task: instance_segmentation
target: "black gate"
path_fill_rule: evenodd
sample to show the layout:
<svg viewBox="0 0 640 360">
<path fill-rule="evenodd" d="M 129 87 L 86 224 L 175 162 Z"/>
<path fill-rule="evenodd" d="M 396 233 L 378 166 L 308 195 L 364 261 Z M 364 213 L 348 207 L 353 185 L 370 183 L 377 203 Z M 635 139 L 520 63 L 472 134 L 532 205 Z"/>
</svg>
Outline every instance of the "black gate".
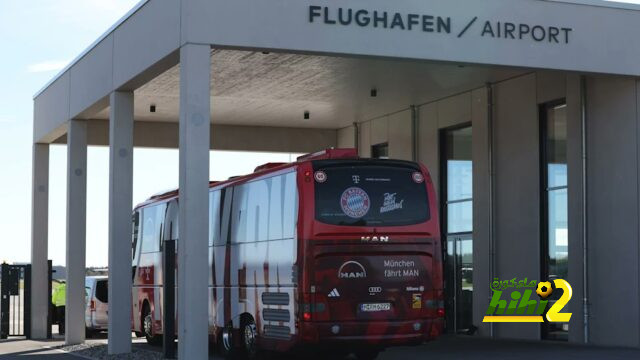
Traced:
<svg viewBox="0 0 640 360">
<path fill-rule="evenodd" d="M 30 336 L 30 317 L 31 265 L 10 265 L 5 263 L 0 265 L 0 339 L 5 339 L 9 336 Z"/>
</svg>

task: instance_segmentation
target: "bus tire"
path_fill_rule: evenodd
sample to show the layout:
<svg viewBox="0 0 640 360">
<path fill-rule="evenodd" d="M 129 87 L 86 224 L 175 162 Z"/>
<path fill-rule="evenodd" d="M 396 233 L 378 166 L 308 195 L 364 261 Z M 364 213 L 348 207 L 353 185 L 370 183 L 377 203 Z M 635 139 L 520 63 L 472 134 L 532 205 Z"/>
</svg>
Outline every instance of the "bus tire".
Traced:
<svg viewBox="0 0 640 360">
<path fill-rule="evenodd" d="M 235 343 L 234 333 L 232 323 L 230 322 L 222 328 L 220 336 L 219 347 L 221 355 L 226 359 L 237 359 L 238 353 Z"/>
<path fill-rule="evenodd" d="M 241 336 L 242 340 L 243 352 L 247 360 L 254 360 L 261 359 L 261 353 L 257 341 L 257 330 L 255 322 L 250 315 L 245 315 L 241 322 Z"/>
<path fill-rule="evenodd" d="M 373 360 L 377 359 L 380 352 L 380 350 L 376 349 L 368 349 L 364 350 L 359 350 L 355 352 L 356 358 L 359 360 Z"/>
<path fill-rule="evenodd" d="M 141 321 L 143 332 L 147 341 L 151 345 L 156 346 L 162 344 L 162 336 L 153 333 L 153 329 L 152 322 L 153 322 L 149 304 L 146 301 L 143 306 L 142 316 Z"/>
</svg>

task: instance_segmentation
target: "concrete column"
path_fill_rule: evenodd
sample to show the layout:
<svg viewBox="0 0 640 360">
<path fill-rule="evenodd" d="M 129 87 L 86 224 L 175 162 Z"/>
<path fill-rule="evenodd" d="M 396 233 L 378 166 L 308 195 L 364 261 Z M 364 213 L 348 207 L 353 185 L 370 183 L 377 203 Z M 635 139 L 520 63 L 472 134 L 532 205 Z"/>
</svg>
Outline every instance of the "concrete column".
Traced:
<svg viewBox="0 0 640 360">
<path fill-rule="evenodd" d="M 132 206 L 133 166 L 133 149 L 134 97 L 132 92 L 116 92 L 110 94 L 110 111 L 109 134 L 110 152 L 109 177 L 109 309 L 108 354 L 130 353 L 131 349 L 131 318 L 132 300 L 131 253 L 132 223 L 131 218 Z"/>
<path fill-rule="evenodd" d="M 32 271 L 31 296 L 31 335 L 33 339 L 45 339 L 47 335 L 47 319 L 50 296 L 46 296 L 48 289 L 48 267 L 47 263 L 48 253 L 48 214 L 49 160 L 49 144 L 33 144 L 32 203 L 32 221 L 31 256 Z"/>
<path fill-rule="evenodd" d="M 66 263 L 67 275 L 65 319 L 66 323 L 65 341 L 67 345 L 84 343 L 85 337 L 85 282 L 86 260 L 86 179 L 87 157 L 87 129 L 86 122 L 79 120 L 70 120 L 67 137 L 67 227 L 66 250 Z"/>
<path fill-rule="evenodd" d="M 187 44 L 180 49 L 180 109 L 179 132 L 179 198 L 180 206 L 179 213 L 178 270 L 178 327 L 179 349 L 178 355 L 180 359 L 208 359 L 208 295 L 207 291 L 208 277 L 208 211 L 209 156 L 210 134 L 210 46 Z"/>
</svg>

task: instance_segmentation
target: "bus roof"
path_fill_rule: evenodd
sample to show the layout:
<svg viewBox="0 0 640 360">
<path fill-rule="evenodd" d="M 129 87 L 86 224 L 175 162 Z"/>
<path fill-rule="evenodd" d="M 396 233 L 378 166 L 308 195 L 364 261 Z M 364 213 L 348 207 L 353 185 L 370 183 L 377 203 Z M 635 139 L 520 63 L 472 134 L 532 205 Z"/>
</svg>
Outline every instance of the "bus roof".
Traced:
<svg viewBox="0 0 640 360">
<path fill-rule="evenodd" d="M 297 161 L 289 163 L 267 163 L 259 166 L 250 174 L 239 176 L 235 176 L 223 181 L 209 181 L 209 188 L 219 187 L 237 183 L 241 183 L 290 168 L 296 167 L 300 164 L 309 161 L 331 159 L 358 159 L 358 154 L 356 148 L 330 148 L 321 151 L 304 155 L 297 158 Z M 135 206 L 133 210 L 155 203 L 163 202 L 178 197 L 178 189 L 174 189 L 163 192 L 153 195 L 145 201 Z"/>
</svg>

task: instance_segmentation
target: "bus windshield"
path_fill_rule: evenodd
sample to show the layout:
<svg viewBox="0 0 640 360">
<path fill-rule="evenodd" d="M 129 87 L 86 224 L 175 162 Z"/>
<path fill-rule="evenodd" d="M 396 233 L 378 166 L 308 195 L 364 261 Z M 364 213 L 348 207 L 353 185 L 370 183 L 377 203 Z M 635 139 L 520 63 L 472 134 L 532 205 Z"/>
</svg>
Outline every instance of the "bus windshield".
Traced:
<svg viewBox="0 0 640 360">
<path fill-rule="evenodd" d="M 317 221 L 331 225 L 354 226 L 402 226 L 422 223 L 430 219 L 428 196 L 423 176 L 416 164 L 392 161 L 365 161 L 343 162 L 328 161 L 314 161 L 315 197 L 315 217 Z"/>
</svg>

